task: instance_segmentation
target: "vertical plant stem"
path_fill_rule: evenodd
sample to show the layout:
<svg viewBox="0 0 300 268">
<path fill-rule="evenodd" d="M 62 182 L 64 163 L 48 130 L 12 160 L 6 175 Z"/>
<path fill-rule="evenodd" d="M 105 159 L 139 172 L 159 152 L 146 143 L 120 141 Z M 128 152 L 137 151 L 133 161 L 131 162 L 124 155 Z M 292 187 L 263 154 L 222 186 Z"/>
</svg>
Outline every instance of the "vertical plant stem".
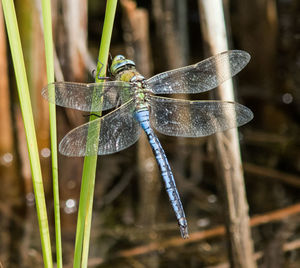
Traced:
<svg viewBox="0 0 300 268">
<path fill-rule="evenodd" d="M 57 143 L 56 114 L 56 108 L 54 103 L 49 103 L 50 130 L 51 147 L 53 186 L 54 210 L 55 227 L 57 267 L 60 268 L 62 267 L 62 252 L 61 237 L 60 214 L 59 194 L 58 171 Z M 54 82 L 54 67 L 53 44 L 52 25 L 51 6 L 51 2 L 48 0 L 42 0 L 42 9 L 43 21 L 44 33 L 45 51 L 46 59 L 47 77 L 48 83 Z M 51 93 L 54 94 L 54 92 Z"/>
<path fill-rule="evenodd" d="M 27 142 L 29 156 L 33 181 L 36 204 L 41 240 L 43 254 L 44 264 L 45 267 L 53 267 L 52 260 L 51 246 L 50 239 L 46 207 L 43 185 L 42 176 L 37 143 L 34 123 L 31 104 L 28 84 L 25 67 L 19 32 L 14 5 L 12 0 L 2 0 L 2 3 L 9 41 L 12 56 L 16 79 L 22 114 Z"/>
<path fill-rule="evenodd" d="M 256 264 L 253 255 L 253 242 L 251 238 L 251 232 L 249 224 L 248 206 L 246 196 L 244 179 L 240 151 L 238 135 L 237 129 L 231 129 L 221 133 L 218 133 L 214 136 L 217 155 L 218 167 L 218 174 L 220 176 L 225 218 L 225 222 L 227 231 L 229 248 L 230 266 L 236 268 L 244 267 L 247 268 L 255 268 Z M 203 36 L 212 55 L 228 49 L 228 40 L 222 0 L 199 0 L 199 10 L 201 14 Z M 221 100 L 229 100 L 234 101 L 234 94 L 232 81 L 229 80 L 218 87 L 216 94 L 217 98 Z M 226 70 L 224 66 L 220 67 L 216 66 L 216 68 L 224 68 L 223 71 Z"/>
<path fill-rule="evenodd" d="M 97 160 L 97 156 L 86 156 L 84 162 L 79 208 L 77 225 L 75 246 L 74 263 L 74 267 L 87 267 L 89 246 L 91 222 L 95 179 Z M 117 0 L 108 0 L 107 3 L 103 29 L 97 65 L 96 82 L 100 82 L 99 77 L 104 77 L 106 74 L 106 70 L 113 25 L 117 3 Z M 91 120 L 95 120 L 95 116 L 91 116 Z M 102 114 L 99 111 L 99 116 Z"/>
</svg>

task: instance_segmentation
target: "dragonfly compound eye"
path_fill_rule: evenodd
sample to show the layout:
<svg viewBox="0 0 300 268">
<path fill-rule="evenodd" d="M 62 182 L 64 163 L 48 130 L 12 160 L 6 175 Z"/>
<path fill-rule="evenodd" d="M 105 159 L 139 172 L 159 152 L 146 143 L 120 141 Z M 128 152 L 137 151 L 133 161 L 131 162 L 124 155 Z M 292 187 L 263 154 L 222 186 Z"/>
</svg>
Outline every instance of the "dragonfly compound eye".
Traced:
<svg viewBox="0 0 300 268">
<path fill-rule="evenodd" d="M 116 55 L 118 56 L 115 56 L 112 62 L 111 67 L 110 69 L 113 76 L 116 76 L 120 71 L 124 70 L 126 66 L 135 66 L 135 64 L 134 62 L 130 60 L 125 58 L 125 57 L 121 55 Z"/>
</svg>

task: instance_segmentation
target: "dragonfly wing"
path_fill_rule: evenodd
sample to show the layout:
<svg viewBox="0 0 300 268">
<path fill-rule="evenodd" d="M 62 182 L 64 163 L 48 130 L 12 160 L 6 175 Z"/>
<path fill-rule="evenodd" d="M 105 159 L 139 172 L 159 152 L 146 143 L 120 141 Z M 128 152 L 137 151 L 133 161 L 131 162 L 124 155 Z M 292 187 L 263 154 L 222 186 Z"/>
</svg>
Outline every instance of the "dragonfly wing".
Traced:
<svg viewBox="0 0 300 268">
<path fill-rule="evenodd" d="M 72 156 L 101 155 L 109 154 L 117 152 L 127 148 L 136 142 L 140 135 L 140 128 L 138 122 L 133 117 L 133 113 L 135 108 L 135 104 L 133 100 L 131 100 L 117 109 L 106 115 L 100 118 L 87 123 L 76 128 L 69 132 L 62 140 L 59 146 L 59 150 L 63 155 Z M 99 127 L 100 129 L 100 136 L 99 133 Z"/>
<path fill-rule="evenodd" d="M 152 126 L 159 132 L 165 135 L 187 137 L 197 137 L 206 136 L 246 124 L 248 122 L 253 118 L 253 114 L 250 109 L 238 103 L 221 101 L 191 101 L 158 97 L 156 96 L 151 96 L 149 100 L 151 113 L 150 117 Z"/>
<path fill-rule="evenodd" d="M 198 93 L 208 91 L 216 87 L 242 70 L 246 66 L 250 59 L 250 56 L 247 52 L 239 50 L 231 50 L 218 54 L 193 65 L 188 66 L 155 75 L 146 81 L 149 88 L 153 93 L 158 94 L 194 93 Z"/>
<path fill-rule="evenodd" d="M 124 103 L 130 99 L 132 95 L 131 85 L 129 83 L 118 81 L 106 81 L 108 82 L 97 83 L 93 83 L 85 84 L 87 83 L 64 82 L 56 82 L 49 84 L 42 89 L 42 96 L 50 102 L 64 107 L 71 108 L 84 111 L 95 111 L 106 110 L 115 107 L 119 102 L 120 104 Z M 54 96 L 53 91 L 55 94 Z"/>
</svg>

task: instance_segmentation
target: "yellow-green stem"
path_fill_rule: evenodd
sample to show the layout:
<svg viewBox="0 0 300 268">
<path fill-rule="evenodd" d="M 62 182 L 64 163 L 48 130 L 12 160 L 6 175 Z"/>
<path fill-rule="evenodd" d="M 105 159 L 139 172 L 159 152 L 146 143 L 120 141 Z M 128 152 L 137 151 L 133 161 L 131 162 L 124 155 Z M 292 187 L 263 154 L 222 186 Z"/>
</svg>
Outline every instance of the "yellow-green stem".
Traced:
<svg viewBox="0 0 300 268">
<path fill-rule="evenodd" d="M 74 267 L 87 267 L 89 246 L 91 222 L 95 179 L 97 160 L 97 156 L 86 156 L 84 162 L 79 208 L 76 235 L 74 262 Z M 98 61 L 97 65 L 96 82 L 102 82 L 97 78 L 106 76 L 106 71 L 109 52 L 110 43 L 112 32 L 116 8 L 117 4 L 117 0 L 108 0 L 107 3 L 104 23 L 100 47 Z M 95 120 L 95 117 L 91 115 L 91 120 Z M 98 114 L 100 117 L 101 113 Z"/>
<path fill-rule="evenodd" d="M 52 169 L 53 185 L 54 213 L 55 226 L 56 246 L 56 257 L 57 267 L 60 268 L 63 266 L 62 259 L 61 231 L 60 220 L 60 211 L 59 194 L 58 171 L 57 135 L 56 124 L 56 107 L 54 103 L 49 103 L 50 130 L 51 148 Z M 43 25 L 44 31 L 45 53 L 46 57 L 47 77 L 48 83 L 54 82 L 54 67 L 53 44 L 52 25 L 51 6 L 51 2 L 48 0 L 42 0 L 42 5 Z M 51 94 L 55 94 L 55 92 L 51 92 Z"/>
<path fill-rule="evenodd" d="M 28 84 L 26 73 L 24 60 L 21 43 L 15 10 L 13 0 L 2 0 L 2 4 L 3 8 L 9 41 L 13 62 L 17 85 L 20 103 L 24 124 L 27 143 L 30 163 L 32 175 L 35 197 L 37 213 L 39 225 L 41 240 L 44 264 L 45 267 L 53 267 L 52 260 L 51 246 L 49 232 L 47 215 L 42 176 L 35 130 L 35 129 Z"/>
</svg>

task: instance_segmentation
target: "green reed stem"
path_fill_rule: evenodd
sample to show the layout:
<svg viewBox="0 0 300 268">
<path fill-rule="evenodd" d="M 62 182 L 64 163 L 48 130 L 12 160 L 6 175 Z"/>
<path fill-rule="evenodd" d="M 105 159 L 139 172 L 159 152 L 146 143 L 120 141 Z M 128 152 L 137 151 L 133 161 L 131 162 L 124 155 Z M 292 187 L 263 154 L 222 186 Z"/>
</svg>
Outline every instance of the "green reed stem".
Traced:
<svg viewBox="0 0 300 268">
<path fill-rule="evenodd" d="M 32 175 L 38 220 L 43 254 L 44 266 L 47 267 L 53 267 L 52 258 L 51 247 L 48 224 L 47 213 L 44 192 L 40 162 L 36 136 L 29 90 L 29 88 L 26 73 L 24 60 L 21 43 L 17 21 L 13 0 L 2 0 L 2 4 L 11 52 L 17 85 L 19 98 L 25 130 L 30 163 Z"/>
<path fill-rule="evenodd" d="M 59 192 L 58 171 L 57 135 L 56 122 L 56 104 L 49 102 L 50 131 L 51 147 L 52 166 L 53 186 L 54 210 L 55 229 L 56 245 L 56 249 L 57 267 L 60 268 L 63 266 L 62 257 L 61 233 L 60 214 Z M 48 0 L 42 0 L 42 9 L 44 33 L 45 52 L 46 58 L 47 77 L 48 83 L 54 82 L 54 67 L 53 44 L 52 25 L 51 6 L 51 2 Z M 49 94 L 55 94 L 53 87 L 53 91 Z"/>
<path fill-rule="evenodd" d="M 96 169 L 97 163 L 97 156 L 86 156 L 84 160 L 84 165 L 83 169 L 82 182 L 80 197 L 77 226 L 75 246 L 74 263 L 74 267 L 87 267 L 91 225 L 93 201 Z M 106 10 L 102 35 L 97 66 L 96 82 L 102 82 L 97 77 L 105 77 L 109 52 L 110 43 L 112 32 L 116 8 L 117 4 L 117 0 L 107 0 Z M 91 121 L 98 117 L 91 116 Z M 101 112 L 97 113 L 100 117 Z M 100 131 L 100 124 L 99 129 Z"/>
</svg>

